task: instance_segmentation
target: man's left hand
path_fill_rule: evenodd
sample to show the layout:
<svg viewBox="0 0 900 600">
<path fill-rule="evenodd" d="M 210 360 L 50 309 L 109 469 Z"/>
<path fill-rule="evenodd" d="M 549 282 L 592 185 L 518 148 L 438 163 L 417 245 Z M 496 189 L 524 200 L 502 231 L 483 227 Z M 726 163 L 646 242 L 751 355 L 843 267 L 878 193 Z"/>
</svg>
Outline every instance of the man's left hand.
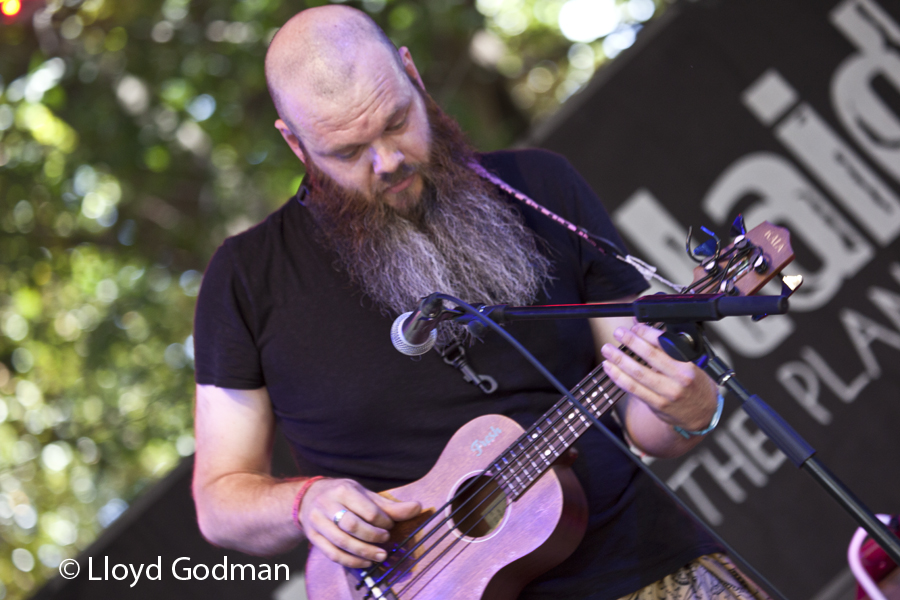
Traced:
<svg viewBox="0 0 900 600">
<path fill-rule="evenodd" d="M 708 426 L 716 409 L 717 401 L 717 391 L 715 383 L 695 364 L 676 360 L 668 356 L 659 344 L 658 339 L 662 331 L 643 324 L 635 324 L 631 328 L 617 327 L 612 335 L 647 363 L 642 364 L 610 343 L 603 344 L 601 351 L 605 360 L 603 367 L 608 376 L 623 390 L 631 394 L 649 407 L 658 419 L 670 425 L 677 425 L 688 431 L 702 430 Z"/>
</svg>

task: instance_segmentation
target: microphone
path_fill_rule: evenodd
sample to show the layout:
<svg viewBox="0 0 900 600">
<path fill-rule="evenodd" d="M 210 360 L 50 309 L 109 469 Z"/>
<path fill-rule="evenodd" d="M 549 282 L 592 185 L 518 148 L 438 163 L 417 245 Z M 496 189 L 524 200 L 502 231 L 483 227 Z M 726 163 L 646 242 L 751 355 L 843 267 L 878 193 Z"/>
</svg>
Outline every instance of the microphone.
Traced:
<svg viewBox="0 0 900 600">
<path fill-rule="evenodd" d="M 437 336 L 436 328 L 440 321 L 437 317 L 443 308 L 443 302 L 432 294 L 422 300 L 416 310 L 401 314 L 393 323 L 391 329 L 391 340 L 394 347 L 400 352 L 408 356 L 418 356 L 430 351 L 436 342 Z"/>
</svg>

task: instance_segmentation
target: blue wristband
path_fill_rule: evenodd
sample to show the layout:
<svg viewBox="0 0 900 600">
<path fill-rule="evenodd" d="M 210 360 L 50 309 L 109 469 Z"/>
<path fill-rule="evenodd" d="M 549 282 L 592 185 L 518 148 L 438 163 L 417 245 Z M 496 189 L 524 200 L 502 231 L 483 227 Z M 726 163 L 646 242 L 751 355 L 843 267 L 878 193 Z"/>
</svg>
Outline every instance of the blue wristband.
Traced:
<svg viewBox="0 0 900 600">
<path fill-rule="evenodd" d="M 709 425 L 704 429 L 696 431 L 692 431 L 686 430 L 678 426 L 673 426 L 674 430 L 686 439 L 690 439 L 692 437 L 702 436 L 712 431 L 717 425 L 723 412 L 724 402 L 723 396 L 719 393 L 718 398 L 717 409 L 711 420 Z"/>
</svg>

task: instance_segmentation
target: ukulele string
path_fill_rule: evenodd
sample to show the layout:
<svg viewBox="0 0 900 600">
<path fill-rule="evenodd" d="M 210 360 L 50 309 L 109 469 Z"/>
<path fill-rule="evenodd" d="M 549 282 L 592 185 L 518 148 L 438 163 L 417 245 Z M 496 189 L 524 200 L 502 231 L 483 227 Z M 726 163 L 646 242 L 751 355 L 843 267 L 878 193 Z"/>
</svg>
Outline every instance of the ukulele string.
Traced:
<svg viewBox="0 0 900 600">
<path fill-rule="evenodd" d="M 696 288 L 701 287 L 709 281 L 713 280 L 708 289 L 714 289 L 720 286 L 722 282 L 726 279 L 736 261 L 740 261 L 757 252 L 759 248 L 751 243 L 748 243 L 746 247 L 740 248 L 732 247 L 721 255 L 720 260 L 728 259 L 728 262 L 723 269 L 717 262 L 704 277 L 699 279 L 695 282 L 685 288 L 685 293 Z"/>
<path fill-rule="evenodd" d="M 758 249 L 752 243 L 748 243 L 745 247 L 739 248 L 733 246 L 720 255 L 719 260 L 714 263 L 707 275 L 688 286 L 685 291 L 696 288 L 713 278 L 713 282 L 710 286 L 710 288 L 718 287 L 727 276 L 735 260 L 739 260 Z M 726 259 L 729 261 L 724 269 L 719 264 Z"/>
<path fill-rule="evenodd" d="M 549 417 L 535 424 L 510 447 L 523 446 L 523 453 L 513 457 L 513 462 L 503 467 L 498 459 L 492 466 L 497 470 L 472 496 L 477 495 L 493 483 L 497 483 L 497 488 L 469 510 L 458 522 L 464 522 L 481 508 L 484 503 L 496 498 L 493 503 L 462 535 L 466 536 L 495 510 L 506 497 L 503 492 L 508 487 L 498 481 L 502 476 L 516 477 L 532 468 L 540 472 L 537 460 L 544 461 L 546 468 L 553 462 L 546 459 L 549 454 L 563 454 L 554 449 L 552 440 L 543 437 L 539 424 L 547 421 L 567 450 L 591 425 L 583 420 L 576 423 L 582 428 L 577 432 L 568 421 L 576 408 L 566 398 L 562 398 L 554 407 L 558 415 L 551 421 Z M 610 382 L 605 373 L 598 379 L 597 374 L 603 369 L 599 366 L 572 390 L 574 395 L 580 394 L 593 411 L 602 415 L 605 409 L 599 409 L 592 402 L 598 395 L 597 389 Z M 380 584 L 391 576 L 439 528 L 453 518 L 472 501 L 464 503 L 434 527 L 397 563 L 387 570 L 376 583 Z M 398 580 L 406 575 L 449 535 L 454 530 L 448 528 L 419 558 L 394 577 L 388 588 L 396 584 Z M 461 538 L 457 538 L 408 584 L 411 585 L 456 545 Z M 609 390 L 614 389 L 619 394 L 609 402 L 610 406 L 625 394 L 622 390 L 613 384 L 602 392 L 609 399 Z M 530 480 L 517 494 L 523 493 L 538 477 L 526 476 Z M 462 495 L 462 491 L 443 507 L 441 511 Z M 556 428 L 561 422 L 564 426 L 564 435 Z M 505 455 L 514 452 L 508 449 Z M 414 536 L 410 535 L 404 543 Z M 562 409 L 568 403 L 568 409 Z M 528 446 L 522 445 L 527 440 Z M 505 460 L 501 454 L 500 460 Z"/>
</svg>

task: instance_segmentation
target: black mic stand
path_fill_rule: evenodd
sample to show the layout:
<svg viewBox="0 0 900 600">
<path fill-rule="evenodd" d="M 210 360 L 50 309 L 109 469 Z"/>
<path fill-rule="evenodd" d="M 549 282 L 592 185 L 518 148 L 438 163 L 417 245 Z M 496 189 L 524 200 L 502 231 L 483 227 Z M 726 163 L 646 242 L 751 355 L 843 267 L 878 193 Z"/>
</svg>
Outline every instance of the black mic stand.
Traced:
<svg viewBox="0 0 900 600">
<path fill-rule="evenodd" d="M 703 331 L 702 322 L 720 319 L 725 316 L 748 315 L 757 320 L 768 314 L 782 314 L 787 312 L 789 291 L 784 287 L 782 296 L 757 296 L 735 297 L 721 294 L 659 295 L 642 297 L 632 303 L 514 307 L 504 305 L 479 307 L 479 311 L 498 323 L 520 320 L 632 316 L 645 323 L 664 323 L 667 329 L 660 337 L 660 344 L 669 356 L 684 362 L 695 362 L 717 383 L 733 393 L 741 402 L 742 409 L 788 458 L 799 468 L 805 469 L 880 546 L 900 566 L 900 539 L 884 524 L 839 480 L 814 456 L 816 451 L 779 415 L 758 396 L 750 393 L 737 379 L 733 370 L 714 354 Z M 445 309 L 438 319 L 452 319 L 468 325 L 478 323 L 474 318 L 455 309 Z"/>
<path fill-rule="evenodd" d="M 741 407 L 756 424 L 797 467 L 806 470 L 812 477 L 887 553 L 896 564 L 900 564 L 900 539 L 865 506 L 846 485 L 841 482 L 815 455 L 816 450 L 759 396 L 750 393 L 737 379 L 733 370 L 714 354 L 699 322 L 667 323 L 667 331 L 661 336 L 670 343 L 660 343 L 668 354 L 678 360 L 696 362 L 713 380 L 733 393 L 741 402 Z"/>
</svg>

